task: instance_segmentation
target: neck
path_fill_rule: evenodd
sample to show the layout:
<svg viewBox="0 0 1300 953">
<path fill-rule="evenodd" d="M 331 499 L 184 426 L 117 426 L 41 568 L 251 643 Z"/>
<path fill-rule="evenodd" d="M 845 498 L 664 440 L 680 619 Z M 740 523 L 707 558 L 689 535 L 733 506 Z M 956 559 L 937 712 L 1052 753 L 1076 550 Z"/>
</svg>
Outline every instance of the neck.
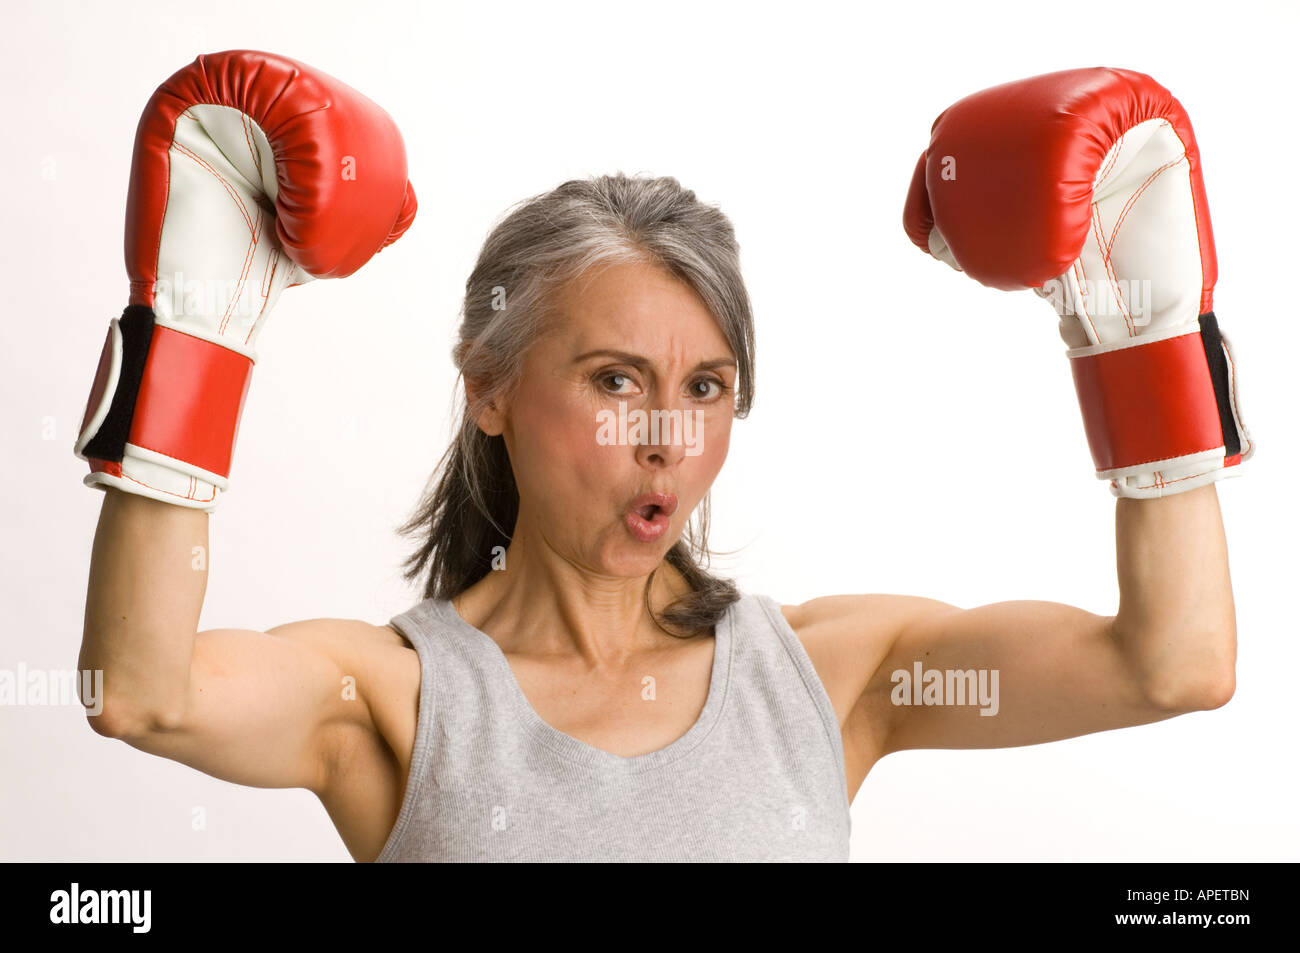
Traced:
<svg viewBox="0 0 1300 953">
<path fill-rule="evenodd" d="M 519 527 L 504 556 L 504 568 L 493 570 L 452 601 L 458 613 L 470 624 L 489 634 L 507 654 L 581 655 L 592 668 L 617 665 L 631 657 L 680 643 L 680 639 L 663 631 L 654 620 L 646 604 L 657 613 L 690 588 L 683 575 L 662 559 L 649 573 L 632 576 L 612 576 L 592 572 L 557 553 L 542 540 L 535 545 Z"/>
</svg>

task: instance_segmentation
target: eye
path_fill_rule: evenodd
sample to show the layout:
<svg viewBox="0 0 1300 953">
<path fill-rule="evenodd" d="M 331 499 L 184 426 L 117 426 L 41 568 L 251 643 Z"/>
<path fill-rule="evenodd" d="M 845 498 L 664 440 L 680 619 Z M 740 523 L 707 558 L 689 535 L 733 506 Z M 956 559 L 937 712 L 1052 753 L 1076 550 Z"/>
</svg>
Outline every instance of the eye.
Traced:
<svg viewBox="0 0 1300 953">
<path fill-rule="evenodd" d="M 698 399 L 707 400 L 720 397 L 731 389 L 721 380 L 714 377 L 703 377 L 695 380 L 691 385 L 692 396 Z M 701 385 L 714 388 L 712 393 L 707 392 L 701 393 L 699 389 Z"/>
<path fill-rule="evenodd" d="M 630 376 L 621 372 L 605 372 L 597 375 L 594 380 L 599 383 L 607 393 L 624 394 L 628 393 L 624 388 L 635 383 Z M 616 382 L 612 388 L 608 386 L 609 382 Z"/>
</svg>

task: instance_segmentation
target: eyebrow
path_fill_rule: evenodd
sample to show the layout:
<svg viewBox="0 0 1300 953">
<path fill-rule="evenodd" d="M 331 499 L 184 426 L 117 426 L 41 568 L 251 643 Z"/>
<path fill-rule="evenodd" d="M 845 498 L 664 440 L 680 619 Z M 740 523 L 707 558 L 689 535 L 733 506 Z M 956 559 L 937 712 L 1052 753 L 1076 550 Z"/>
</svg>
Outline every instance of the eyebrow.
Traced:
<svg viewBox="0 0 1300 953">
<path fill-rule="evenodd" d="M 628 352 L 612 349 L 596 349 L 582 353 L 573 359 L 573 364 L 577 364 L 593 357 L 603 356 L 613 358 L 619 361 L 641 369 L 649 368 L 650 362 L 644 357 Z M 707 370 L 727 366 L 736 368 L 736 361 L 730 358 L 716 358 L 711 360 L 698 362 L 691 370 Z"/>
</svg>

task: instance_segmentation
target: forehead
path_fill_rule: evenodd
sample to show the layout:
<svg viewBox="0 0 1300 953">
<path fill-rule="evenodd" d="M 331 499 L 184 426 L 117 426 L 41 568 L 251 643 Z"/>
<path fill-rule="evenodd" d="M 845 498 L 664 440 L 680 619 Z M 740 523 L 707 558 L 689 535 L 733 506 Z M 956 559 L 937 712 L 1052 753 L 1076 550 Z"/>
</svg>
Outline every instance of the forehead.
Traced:
<svg viewBox="0 0 1300 953">
<path fill-rule="evenodd" d="M 692 287 L 657 265 L 644 262 L 599 265 L 578 276 L 563 287 L 556 297 L 557 311 L 568 334 L 584 337 L 617 335 L 631 340 L 669 331 L 676 337 L 692 337 L 715 345 L 724 339 L 713 315 Z"/>
</svg>

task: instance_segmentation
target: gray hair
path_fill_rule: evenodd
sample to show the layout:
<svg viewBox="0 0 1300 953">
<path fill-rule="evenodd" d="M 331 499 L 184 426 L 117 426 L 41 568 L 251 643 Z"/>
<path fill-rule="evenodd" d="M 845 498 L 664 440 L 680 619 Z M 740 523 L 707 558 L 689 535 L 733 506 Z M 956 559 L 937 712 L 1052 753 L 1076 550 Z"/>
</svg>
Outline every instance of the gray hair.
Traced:
<svg viewBox="0 0 1300 953">
<path fill-rule="evenodd" d="M 475 404 L 464 401 L 458 433 L 440 461 L 415 511 L 398 532 L 421 541 L 403 565 L 408 582 L 425 577 L 424 598 L 452 599 L 489 573 L 494 546 L 509 546 L 520 501 L 503 437 L 486 435 L 477 425 L 477 408 L 497 398 L 507 398 L 518 385 L 526 353 L 545 328 L 558 288 L 595 266 L 629 262 L 651 262 L 691 286 L 713 314 L 737 361 L 734 417 L 747 417 L 753 401 L 755 344 L 751 304 L 740 271 L 738 247 L 730 220 L 716 207 L 705 204 L 673 178 L 617 175 L 570 181 L 515 205 L 488 235 L 467 283 L 458 341 L 451 353 L 461 379 L 476 382 Z M 655 621 L 692 632 L 714 625 L 740 596 L 733 582 L 708 574 L 708 494 L 696 512 L 698 527 L 688 527 L 664 558 L 686 578 L 692 590 L 671 603 Z"/>
</svg>

